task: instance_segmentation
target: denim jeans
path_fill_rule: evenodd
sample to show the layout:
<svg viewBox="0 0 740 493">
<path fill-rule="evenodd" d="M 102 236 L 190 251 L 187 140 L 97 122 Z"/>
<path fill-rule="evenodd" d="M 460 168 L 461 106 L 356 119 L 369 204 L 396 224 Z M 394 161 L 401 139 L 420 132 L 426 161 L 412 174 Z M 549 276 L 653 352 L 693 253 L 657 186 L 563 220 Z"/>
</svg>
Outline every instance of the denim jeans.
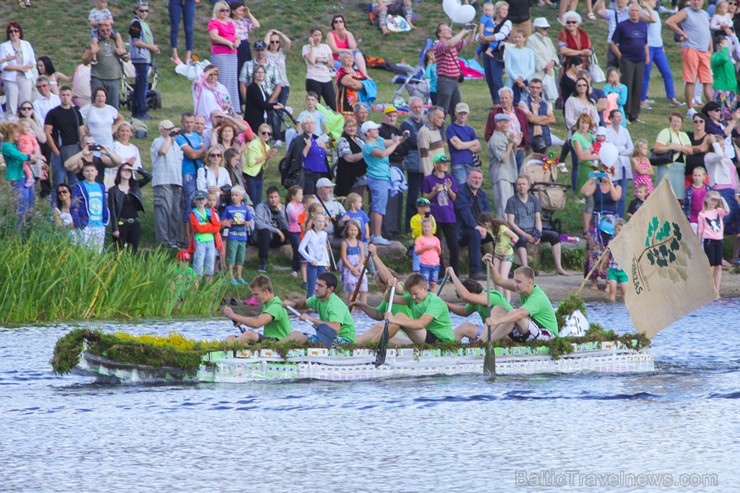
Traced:
<svg viewBox="0 0 740 493">
<path fill-rule="evenodd" d="M 406 215 L 404 225 L 404 231 L 410 231 L 410 220 L 417 212 L 416 202 L 420 196 L 421 187 L 424 176 L 423 173 L 419 172 L 407 171 L 407 179 L 408 187 L 406 199 Z"/>
<path fill-rule="evenodd" d="M 201 242 L 195 241 L 195 250 L 193 264 L 193 268 L 197 276 L 201 276 L 205 273 L 206 275 L 211 276 L 214 274 L 215 254 L 216 254 L 215 241 Z"/>
<path fill-rule="evenodd" d="M 182 174 L 182 193 L 181 197 L 182 219 L 183 222 L 188 222 L 190 215 L 194 206 L 193 201 L 197 191 L 196 180 L 196 174 Z"/>
<path fill-rule="evenodd" d="M 178 48 L 178 35 L 180 20 L 182 17 L 186 40 L 186 51 L 193 51 L 193 23 L 195 15 L 195 0 L 169 0 L 168 10 L 170 21 L 170 43 L 172 48 Z"/>
<path fill-rule="evenodd" d="M 440 264 L 432 265 L 420 264 L 419 272 L 427 282 L 427 284 L 437 284 L 438 280 L 438 276 L 440 268 Z"/>
<path fill-rule="evenodd" d="M 18 212 L 19 218 L 23 216 L 25 212 L 34 208 L 35 198 L 35 185 L 28 187 L 25 186 L 25 178 L 18 180 L 14 180 L 10 182 L 12 187 L 17 194 L 18 206 Z"/>
<path fill-rule="evenodd" d="M 134 63 L 135 71 L 135 84 L 131 103 L 132 117 L 139 117 L 147 115 L 147 102 L 146 98 L 148 89 L 148 82 L 147 78 L 149 67 L 149 63 Z"/>
<path fill-rule="evenodd" d="M 481 57 L 486 80 L 493 104 L 499 104 L 500 100 L 497 91 L 503 87 L 503 76 L 504 68 L 503 63 L 497 62 L 493 57 L 483 54 Z"/>
<path fill-rule="evenodd" d="M 314 266 L 309 263 L 307 266 L 307 283 L 308 285 L 306 297 L 308 298 L 314 295 L 315 286 L 318 275 L 319 275 L 327 271 L 325 266 Z"/>
<path fill-rule="evenodd" d="M 263 188 L 263 178 L 256 178 L 245 176 L 245 183 L 247 190 L 246 190 L 255 207 L 261 203 Z"/>
<path fill-rule="evenodd" d="M 617 214 L 620 218 L 624 218 L 625 216 L 627 188 L 629 184 L 629 178 L 624 177 L 616 182 L 621 187 L 622 191 L 621 197 L 617 203 Z"/>
<path fill-rule="evenodd" d="M 467 177 L 473 167 L 469 164 L 463 163 L 456 164 L 452 164 L 451 173 L 456 183 L 459 187 L 466 183 Z"/>
<path fill-rule="evenodd" d="M 65 183 L 71 188 L 79 181 L 75 173 L 66 170 L 63 163 L 70 157 L 80 151 L 79 145 L 75 144 L 73 145 L 61 146 L 59 156 L 53 153 L 51 157 L 52 177 L 53 184 L 51 196 L 52 198 L 52 207 L 57 207 L 57 196 L 56 189 L 58 185 Z"/>
<path fill-rule="evenodd" d="M 287 236 L 292 248 L 293 257 L 292 262 L 292 271 L 297 272 L 300 270 L 300 265 L 303 258 L 298 250 L 301 240 L 300 236 L 301 232 L 290 232 Z"/>
<path fill-rule="evenodd" d="M 669 100 L 675 99 L 675 94 L 674 83 L 672 73 L 663 47 L 649 47 L 650 64 L 646 65 L 643 78 L 643 88 L 641 98 L 641 102 L 646 100 L 649 87 L 651 73 L 653 65 L 657 67 L 663 79 L 666 96 Z"/>
</svg>

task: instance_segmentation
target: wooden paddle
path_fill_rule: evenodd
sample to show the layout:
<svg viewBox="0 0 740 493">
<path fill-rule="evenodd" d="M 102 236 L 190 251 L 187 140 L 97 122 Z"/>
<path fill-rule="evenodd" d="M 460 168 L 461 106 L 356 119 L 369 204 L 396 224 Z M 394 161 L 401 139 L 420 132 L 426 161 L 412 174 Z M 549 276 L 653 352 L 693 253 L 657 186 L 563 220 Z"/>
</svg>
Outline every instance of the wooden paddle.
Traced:
<svg viewBox="0 0 740 493">
<path fill-rule="evenodd" d="M 353 293 L 350 299 L 350 304 L 354 303 L 359 293 L 359 290 L 367 268 L 370 259 L 370 255 L 368 253 L 365 260 L 361 270 L 357 284 Z"/>
<path fill-rule="evenodd" d="M 495 376 L 495 355 L 492 343 L 492 328 L 490 323 L 487 323 L 487 334 L 488 338 L 486 348 L 486 352 L 484 360 L 484 374 L 492 376 Z M 487 274 L 486 285 L 487 307 L 488 319 L 490 319 L 492 310 L 491 301 L 491 279 L 490 262 L 486 262 L 486 268 Z"/>
<path fill-rule="evenodd" d="M 309 324 L 313 327 L 320 342 L 328 348 L 331 348 L 333 344 L 334 338 L 336 336 L 336 332 L 328 326 L 324 325 L 320 325 L 312 322 L 304 321 L 304 322 Z M 290 306 L 286 306 L 286 309 L 294 315 L 299 318 L 302 314 Z"/>
<path fill-rule="evenodd" d="M 384 323 L 383 332 L 379 344 L 374 365 L 378 367 L 384 364 L 386 357 L 387 347 L 389 339 L 389 321 L 386 319 Z M 391 289 L 390 297 L 387 309 L 386 314 L 390 314 L 392 309 L 395 293 L 395 284 Z"/>
</svg>

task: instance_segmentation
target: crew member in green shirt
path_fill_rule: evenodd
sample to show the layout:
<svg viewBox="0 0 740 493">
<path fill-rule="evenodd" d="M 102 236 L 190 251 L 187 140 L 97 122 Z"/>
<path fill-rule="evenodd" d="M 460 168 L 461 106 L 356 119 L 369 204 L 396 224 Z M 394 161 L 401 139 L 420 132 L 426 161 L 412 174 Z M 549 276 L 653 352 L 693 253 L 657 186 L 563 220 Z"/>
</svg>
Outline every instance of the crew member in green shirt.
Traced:
<svg viewBox="0 0 740 493">
<path fill-rule="evenodd" d="M 402 313 L 386 313 L 385 319 L 389 321 L 389 336 L 394 337 L 399 329 L 405 333 L 414 343 L 432 343 L 438 341 L 454 341 L 454 335 L 448 309 L 444 302 L 436 295 L 427 291 L 427 283 L 420 274 L 413 274 L 406 279 L 404 286 L 404 294 L 394 296 L 393 305 L 407 305 L 410 311 L 410 315 Z M 398 280 L 394 279 L 389 283 L 391 287 L 398 285 Z"/>
<path fill-rule="evenodd" d="M 253 329 L 264 327 L 264 335 L 252 330 L 247 330 L 240 335 L 227 337 L 226 342 L 235 340 L 249 343 L 266 341 L 278 341 L 286 337 L 291 331 L 291 326 L 289 316 L 280 298 L 274 295 L 271 281 L 267 276 L 259 275 L 250 282 L 250 288 L 254 296 L 262 306 L 260 314 L 254 318 L 235 314 L 231 307 L 225 306 L 222 313 L 231 320 L 235 326 L 244 325 Z"/>
<path fill-rule="evenodd" d="M 497 286 L 517 292 L 520 297 L 520 308 L 508 310 L 500 306 L 493 307 L 491 318 L 485 322 L 493 325 L 492 340 L 498 340 L 508 335 L 512 339 L 518 342 L 525 342 L 533 340 L 549 340 L 558 336 L 558 327 L 554 309 L 550 300 L 541 288 L 534 283 L 535 279 L 534 271 L 528 267 L 520 267 L 514 271 L 513 281 L 503 277 L 493 268 L 491 269 L 492 279 Z M 490 263 L 492 259 L 490 254 L 486 254 L 482 260 Z"/>
<path fill-rule="evenodd" d="M 461 305 L 445 302 L 450 312 L 465 317 L 477 312 L 480 316 L 481 324 L 465 322 L 458 326 L 454 331 L 456 340 L 459 341 L 466 337 L 472 342 L 477 340 L 488 341 L 488 331 L 484 329 L 484 323 L 488 316 L 488 303 L 493 307 L 499 306 L 509 311 L 513 308 L 500 292 L 494 289 L 486 296 L 483 288 L 478 282 L 472 279 L 460 281 L 452 268 L 448 267 L 446 271 L 455 287 L 457 294 L 466 304 Z"/>
<path fill-rule="evenodd" d="M 296 302 L 287 300 L 283 302 L 283 306 L 291 306 L 299 310 L 309 308 L 318 312 L 319 318 L 312 317 L 305 313 L 299 319 L 316 324 L 327 326 L 333 330 L 336 335 L 334 339 L 334 344 L 349 344 L 355 342 L 355 332 L 354 321 L 347 306 L 334 292 L 338 284 L 336 276 L 332 273 L 325 272 L 318 276 L 315 286 L 315 296 Z M 315 335 L 294 331 L 281 341 L 294 341 L 318 343 L 319 339 Z"/>
</svg>

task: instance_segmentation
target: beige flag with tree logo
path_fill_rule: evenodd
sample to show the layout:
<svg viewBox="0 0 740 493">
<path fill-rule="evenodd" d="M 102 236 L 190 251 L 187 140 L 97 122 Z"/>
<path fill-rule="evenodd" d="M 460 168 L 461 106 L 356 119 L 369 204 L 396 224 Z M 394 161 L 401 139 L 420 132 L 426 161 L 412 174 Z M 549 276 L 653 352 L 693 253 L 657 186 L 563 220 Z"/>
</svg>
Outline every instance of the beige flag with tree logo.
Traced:
<svg viewBox="0 0 740 493">
<path fill-rule="evenodd" d="M 692 231 L 688 220 L 684 214 L 666 177 L 608 246 L 614 258 L 629 278 L 625 301 L 634 325 L 639 332 L 644 332 L 651 338 L 661 330 L 690 312 L 714 300 L 716 296 L 708 260 L 697 237 Z"/>
</svg>

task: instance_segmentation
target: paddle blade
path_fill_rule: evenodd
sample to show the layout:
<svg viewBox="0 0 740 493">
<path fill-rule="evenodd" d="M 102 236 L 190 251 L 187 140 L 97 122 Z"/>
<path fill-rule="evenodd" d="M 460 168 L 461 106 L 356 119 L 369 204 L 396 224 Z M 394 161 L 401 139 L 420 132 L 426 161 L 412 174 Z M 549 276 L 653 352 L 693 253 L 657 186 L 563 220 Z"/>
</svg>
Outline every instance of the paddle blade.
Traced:
<svg viewBox="0 0 740 493">
<path fill-rule="evenodd" d="M 377 368 L 385 363 L 387 349 L 389 338 L 389 322 L 387 319 L 384 324 L 383 332 L 381 337 L 374 364 Z"/>
<path fill-rule="evenodd" d="M 486 347 L 486 353 L 484 359 L 484 374 L 492 376 L 495 375 L 495 353 L 493 349 L 492 339 L 492 332 L 491 327 L 489 324 L 487 328 L 488 335 L 488 339 Z"/>
<path fill-rule="evenodd" d="M 332 328 L 327 325 L 323 324 L 312 324 L 316 332 L 316 335 L 319 340 L 319 342 L 329 348 L 333 347 L 334 340 L 336 333 Z"/>
</svg>

